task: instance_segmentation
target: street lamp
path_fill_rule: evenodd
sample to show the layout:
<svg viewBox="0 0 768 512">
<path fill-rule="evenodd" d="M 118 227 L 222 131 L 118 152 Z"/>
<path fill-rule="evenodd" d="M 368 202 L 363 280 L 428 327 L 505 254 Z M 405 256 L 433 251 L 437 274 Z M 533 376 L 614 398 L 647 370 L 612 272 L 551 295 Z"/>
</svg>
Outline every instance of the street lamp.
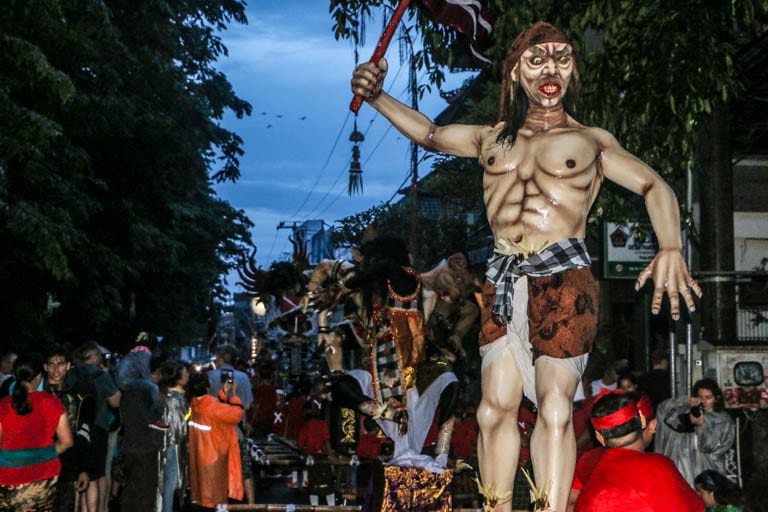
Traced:
<svg viewBox="0 0 768 512">
<path fill-rule="evenodd" d="M 262 301 L 260 297 L 254 297 L 251 301 L 251 309 L 254 314 L 258 316 L 262 317 L 266 315 L 266 304 Z"/>
</svg>

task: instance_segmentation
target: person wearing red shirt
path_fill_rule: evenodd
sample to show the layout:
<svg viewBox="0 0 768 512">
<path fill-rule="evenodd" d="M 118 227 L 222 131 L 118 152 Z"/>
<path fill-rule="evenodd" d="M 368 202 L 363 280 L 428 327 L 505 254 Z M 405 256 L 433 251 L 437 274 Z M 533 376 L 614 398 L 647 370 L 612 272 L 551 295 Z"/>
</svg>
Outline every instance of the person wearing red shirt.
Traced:
<svg viewBox="0 0 768 512">
<path fill-rule="evenodd" d="M 299 431 L 297 441 L 297 447 L 306 455 L 322 455 L 329 456 L 332 452 L 330 441 L 331 437 L 327 422 L 313 410 L 311 413 L 307 412 L 306 419 Z M 309 409 L 313 409 L 310 405 Z"/>
<path fill-rule="evenodd" d="M 645 443 L 643 431 L 646 427 L 646 420 L 633 395 L 622 393 L 609 393 L 599 398 L 593 407 L 591 420 L 595 429 L 597 441 L 604 447 L 593 450 L 583 455 L 577 463 L 572 486 L 571 500 L 573 512 L 610 512 L 618 510 L 629 510 L 641 512 L 702 512 L 705 504 L 686 482 L 669 459 L 661 455 L 644 451 Z"/>
<path fill-rule="evenodd" d="M 282 437 L 286 437 L 286 420 L 285 415 L 286 411 L 285 392 L 283 389 L 276 389 L 276 404 L 273 412 L 271 421 L 272 423 L 271 430 L 272 434 Z"/>
<path fill-rule="evenodd" d="M 335 496 L 333 484 L 335 480 L 330 458 L 334 453 L 330 443 L 331 437 L 329 428 L 324 416 L 324 412 L 320 401 L 311 398 L 307 404 L 305 410 L 305 419 L 298 433 L 297 440 L 297 447 L 306 457 L 307 469 L 304 476 L 309 488 L 311 506 L 319 506 L 319 495 L 324 493 L 328 506 L 335 506 Z"/>
<path fill-rule="evenodd" d="M 248 420 L 253 428 L 253 437 L 264 437 L 271 431 L 275 413 L 277 406 L 277 388 L 271 379 L 271 369 L 267 368 L 262 368 L 253 379 L 253 404 L 249 411 L 249 416 Z"/>
<path fill-rule="evenodd" d="M 296 439 L 304 421 L 304 411 L 305 407 L 308 403 L 308 390 L 302 387 L 295 395 L 290 397 L 286 403 L 284 410 L 285 412 L 285 437 L 292 439 Z"/>
<path fill-rule="evenodd" d="M 21 356 L 15 361 L 13 373 L 16 385 L 12 394 L 0 399 L 0 510 L 29 511 L 45 512 L 52 510 L 58 478 L 61 470 L 61 464 L 58 456 L 75 444 L 63 404 L 57 397 L 44 391 L 36 391 L 42 380 L 44 367 L 42 359 L 35 356 Z"/>
<path fill-rule="evenodd" d="M 479 426 L 475 415 L 476 411 L 474 407 L 467 407 L 464 413 L 456 420 L 451 440 L 451 454 L 454 459 L 462 459 L 466 460 L 474 457 L 476 453 L 477 441 Z"/>
<path fill-rule="evenodd" d="M 584 453 L 596 447 L 593 441 L 590 428 L 590 417 L 593 404 L 600 396 L 592 396 L 592 389 L 589 379 L 585 378 L 582 381 L 582 387 L 585 397 L 583 400 L 575 401 L 573 405 L 573 411 L 572 416 L 573 420 L 574 434 L 576 438 L 577 460 Z"/>
</svg>

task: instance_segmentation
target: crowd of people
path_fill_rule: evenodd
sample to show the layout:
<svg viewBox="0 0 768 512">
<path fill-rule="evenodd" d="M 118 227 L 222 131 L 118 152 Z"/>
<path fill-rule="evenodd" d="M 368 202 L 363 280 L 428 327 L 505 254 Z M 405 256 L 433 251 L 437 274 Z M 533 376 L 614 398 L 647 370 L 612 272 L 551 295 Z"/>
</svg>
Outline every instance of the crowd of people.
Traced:
<svg viewBox="0 0 768 512">
<path fill-rule="evenodd" d="M 732 453 L 736 432 L 734 420 L 724 409 L 722 392 L 716 381 L 704 377 L 693 384 L 690 396 L 672 397 L 671 392 L 668 355 L 662 350 L 652 353 L 652 370 L 643 374 L 630 371 L 623 360 L 605 369 L 602 379 L 584 381 L 585 400 L 575 403 L 574 422 L 580 449 L 568 504 L 568 511 L 593 512 L 620 510 L 648 510 L 758 512 L 764 505 L 753 501 L 737 486 L 734 468 L 728 464 L 728 453 Z M 593 433 L 578 438 L 579 430 Z"/>
<path fill-rule="evenodd" d="M 157 339 L 149 333 L 140 333 L 132 350 L 115 364 L 108 349 L 92 341 L 73 348 L 51 344 L 43 354 L 7 354 L 3 359 L 0 399 L 0 510 L 45 512 L 62 511 L 106 512 L 110 510 L 171 512 L 191 503 L 204 510 L 232 500 L 254 499 L 249 470 L 252 462 L 246 454 L 244 410 L 252 401 L 250 377 L 232 367 L 237 351 L 230 345 L 219 346 L 214 370 L 196 373 L 190 364 L 163 356 L 157 350 Z"/>
<path fill-rule="evenodd" d="M 705 378 L 695 383 L 691 397 L 665 397 L 663 361 L 651 375 L 634 375 L 623 364 L 605 368 L 594 381 L 583 381 L 598 326 L 599 287 L 586 242 L 588 215 L 606 179 L 642 197 L 660 250 L 637 277 L 636 290 L 653 281 L 651 313 L 658 314 L 667 295 L 672 319 L 679 320 L 681 305 L 693 312 L 703 290 L 690 275 L 684 258 L 678 202 L 671 188 L 656 171 L 623 148 L 613 135 L 601 128 L 582 125 L 576 117 L 579 91 L 578 53 L 563 30 L 540 20 L 514 39 L 502 64 L 501 91 L 495 123 L 438 125 L 383 91 L 388 65 L 386 59 L 360 64 L 353 73 L 350 87 L 409 139 L 428 150 L 477 159 L 483 167 L 483 198 L 495 246 L 483 282 L 479 341 L 481 395 L 474 415 L 459 413 L 461 451 L 477 459 L 477 483 L 486 511 L 526 510 L 525 495 L 528 490 L 536 512 L 599 512 L 611 510 L 752 511 L 728 477 L 727 457 L 736 433 L 716 382 Z M 255 502 L 254 476 L 246 439 L 254 429 L 296 439 L 307 460 L 335 456 L 318 394 L 302 393 L 293 403 L 275 389 L 259 388 L 255 400 L 250 376 L 235 367 L 237 351 L 231 346 L 219 346 L 214 370 L 189 376 L 189 367 L 157 356 L 154 337 L 144 332 L 111 373 L 106 367 L 106 350 L 93 341 L 70 351 L 53 348 L 42 358 L 25 354 L 12 362 L 12 376 L 2 382 L 8 396 L 0 400 L 0 508 L 12 510 L 71 510 L 73 500 L 86 512 L 107 512 L 110 497 L 118 496 L 121 510 L 170 510 L 187 495 L 196 506 L 211 508 L 233 499 Z M 357 443 L 371 459 L 380 458 L 377 427 L 394 443 L 396 459 L 414 461 L 431 449 L 418 478 L 433 478 L 442 496 L 450 477 L 441 476 L 458 444 L 449 442 L 457 419 L 458 378 L 441 358 L 432 359 L 424 342 L 429 332 L 422 275 L 412 268 L 406 244 L 382 237 L 362 245 L 359 272 L 334 284 L 333 307 L 342 294 L 359 293 L 368 367 L 339 369 L 332 387 L 333 401 L 372 421 L 360 425 L 367 443 Z M 328 490 L 321 470 L 307 470 L 314 498 Z M 397 461 L 392 482 L 410 482 L 413 466 Z M 329 325 L 318 325 L 318 334 L 330 339 Z M 466 331 L 446 337 L 455 346 Z M 12 358 L 3 358 L 0 370 L 6 374 Z M 385 499 L 400 500 L 396 491 Z"/>
<path fill-rule="evenodd" d="M 52 344 L 44 354 L 5 355 L 0 394 L 0 510 L 107 512 L 114 509 L 173 511 L 188 505 L 204 509 L 234 501 L 256 503 L 255 478 L 247 441 L 249 436 L 260 438 L 272 434 L 293 442 L 305 458 L 306 467 L 294 470 L 287 486 L 305 488 L 314 506 L 323 498 L 328 505 L 336 504 L 334 464 L 352 468 L 352 484 L 363 490 L 376 464 L 392 453 L 392 444 L 374 422 L 361 419 L 355 453 L 337 453 L 332 443 L 327 407 L 331 399 L 328 378 L 293 383 L 289 398 L 273 381 L 270 367 L 252 368 L 239 365 L 237 349 L 230 345 L 219 346 L 211 369 L 200 373 L 188 364 L 159 355 L 154 337 L 142 332 L 132 350 L 115 364 L 104 347 L 92 341 L 72 349 Z M 655 510 L 759 512 L 734 482 L 725 461 L 736 435 L 734 422 L 723 408 L 722 393 L 716 382 L 707 378 L 696 381 L 690 397 L 671 397 L 665 351 L 652 354 L 653 369 L 645 374 L 630 371 L 625 362 L 609 365 L 597 380 L 583 379 L 583 399 L 574 402 L 573 421 L 578 457 L 568 508 L 577 511 L 631 510 L 636 499 Z M 537 406 L 527 401 L 522 404 L 518 424 L 523 449 L 516 472 L 512 510 L 530 510 L 530 485 L 522 470 L 531 471 L 529 440 L 537 420 Z M 462 398 L 451 442 L 450 461 L 463 460 L 476 467 L 478 428 L 476 405 Z M 478 495 L 473 480 L 457 474 L 453 488 L 456 498 Z M 434 449 L 438 429 L 433 425 L 424 446 Z"/>
</svg>

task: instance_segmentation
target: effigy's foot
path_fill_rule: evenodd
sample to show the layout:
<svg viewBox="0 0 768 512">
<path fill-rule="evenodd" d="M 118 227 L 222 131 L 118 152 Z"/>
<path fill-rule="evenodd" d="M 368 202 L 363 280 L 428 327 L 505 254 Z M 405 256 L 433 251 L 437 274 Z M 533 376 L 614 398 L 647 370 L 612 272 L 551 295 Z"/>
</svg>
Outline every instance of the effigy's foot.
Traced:
<svg viewBox="0 0 768 512">
<path fill-rule="evenodd" d="M 530 486 L 530 493 L 531 501 L 534 506 L 534 512 L 556 512 L 554 508 L 551 507 L 548 496 L 551 486 L 551 480 L 547 479 L 541 487 L 536 486 L 531 476 L 525 468 L 521 468 L 522 471 Z"/>
<path fill-rule="evenodd" d="M 499 496 L 496 493 L 495 485 L 485 486 L 476 476 L 475 481 L 478 487 L 479 492 L 483 497 L 484 501 L 483 506 L 483 512 L 494 512 L 497 507 L 505 504 L 512 500 L 512 491 L 510 490 Z"/>
</svg>

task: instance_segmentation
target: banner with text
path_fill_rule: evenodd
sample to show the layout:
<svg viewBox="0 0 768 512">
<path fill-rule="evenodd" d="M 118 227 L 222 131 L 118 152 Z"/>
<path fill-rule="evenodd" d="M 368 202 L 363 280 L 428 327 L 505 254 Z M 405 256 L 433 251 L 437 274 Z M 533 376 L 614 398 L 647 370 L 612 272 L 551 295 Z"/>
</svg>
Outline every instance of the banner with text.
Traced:
<svg viewBox="0 0 768 512">
<path fill-rule="evenodd" d="M 644 222 L 632 223 L 626 223 L 604 222 L 604 276 L 608 278 L 629 279 L 636 279 L 638 274 L 650 263 L 658 250 L 658 242 L 652 227 L 649 223 Z"/>
</svg>

